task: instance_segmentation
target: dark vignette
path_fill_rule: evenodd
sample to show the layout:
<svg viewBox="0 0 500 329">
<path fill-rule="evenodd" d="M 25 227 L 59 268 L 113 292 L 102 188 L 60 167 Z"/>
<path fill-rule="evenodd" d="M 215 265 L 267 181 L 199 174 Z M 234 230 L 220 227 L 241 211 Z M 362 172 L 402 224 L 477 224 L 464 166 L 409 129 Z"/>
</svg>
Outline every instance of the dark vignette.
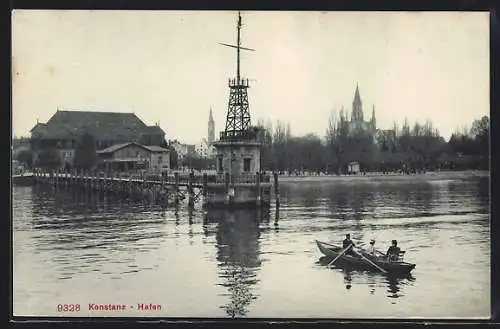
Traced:
<svg viewBox="0 0 500 329">
<path fill-rule="evenodd" d="M 491 141 L 498 139 L 497 132 L 499 102 L 496 81 L 499 73 L 500 27 L 499 4 L 494 0 L 441 0 L 408 0 L 404 1 L 386 0 L 372 1 L 368 0 L 334 1 L 267 1 L 263 0 L 245 1 L 214 0 L 210 1 L 193 0 L 189 1 L 173 0 L 166 1 L 146 0 L 43 0 L 11 0 L 5 21 L 9 32 L 11 31 L 11 9 L 45 9 L 144 10 L 313 10 L 329 11 L 334 10 L 385 10 L 396 11 L 400 10 L 423 11 L 490 11 L 490 92 Z M 267 319 L 236 320 L 216 319 L 183 319 L 167 318 L 163 319 L 117 318 L 40 318 L 12 317 L 12 251 L 11 202 L 12 188 L 10 176 L 11 116 L 12 112 L 11 93 L 11 63 L 9 59 L 6 104 L 7 120 L 3 121 L 8 126 L 1 131 L 6 134 L 2 141 L 5 145 L 9 160 L 7 177 L 8 197 L 4 197 L 8 202 L 4 209 L 8 209 L 8 216 L 4 222 L 8 228 L 2 232 L 7 235 L 3 239 L 9 251 L 8 268 L 9 281 L 3 281 L 8 284 L 9 302 L 7 313 L 9 324 L 20 326 L 40 325 L 53 327 L 59 325 L 65 326 L 71 324 L 81 327 L 104 326 L 121 328 L 128 326 L 158 325 L 172 327 L 190 327 L 194 326 L 205 327 L 226 327 L 243 328 L 287 326 L 295 328 L 305 326 L 330 327 L 403 327 L 401 328 L 436 326 L 472 326 L 493 324 L 500 322 L 500 292 L 498 278 L 499 268 L 495 261 L 500 257 L 499 242 L 495 238 L 495 233 L 500 231 L 500 224 L 493 219 L 499 211 L 494 199 L 499 178 L 495 172 L 498 144 L 491 142 L 491 173 L 490 177 L 491 195 L 491 320 L 478 322 L 470 321 L 447 321 L 441 320 L 409 321 L 364 321 L 344 319 L 331 320 Z M 7 38 L 8 59 L 11 55 L 11 32 Z"/>
</svg>

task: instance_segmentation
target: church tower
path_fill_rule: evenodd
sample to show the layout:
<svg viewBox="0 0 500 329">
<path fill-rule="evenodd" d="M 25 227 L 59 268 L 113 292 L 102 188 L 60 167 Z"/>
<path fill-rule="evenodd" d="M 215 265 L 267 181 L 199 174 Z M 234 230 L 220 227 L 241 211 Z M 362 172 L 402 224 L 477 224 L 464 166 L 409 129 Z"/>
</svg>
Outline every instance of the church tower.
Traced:
<svg viewBox="0 0 500 329">
<path fill-rule="evenodd" d="M 373 105 L 372 109 L 371 126 L 373 132 L 377 131 L 376 130 L 376 121 L 375 110 L 375 106 Z"/>
<path fill-rule="evenodd" d="M 211 146 L 215 140 L 215 125 L 212 112 L 212 108 L 210 108 L 209 118 L 208 123 L 208 130 L 207 141 L 209 146 Z"/>
<path fill-rule="evenodd" d="M 358 85 L 356 87 L 354 98 L 352 105 L 352 108 L 351 121 L 358 122 L 362 122 L 364 121 L 363 114 L 361 98 L 360 97 Z"/>
</svg>

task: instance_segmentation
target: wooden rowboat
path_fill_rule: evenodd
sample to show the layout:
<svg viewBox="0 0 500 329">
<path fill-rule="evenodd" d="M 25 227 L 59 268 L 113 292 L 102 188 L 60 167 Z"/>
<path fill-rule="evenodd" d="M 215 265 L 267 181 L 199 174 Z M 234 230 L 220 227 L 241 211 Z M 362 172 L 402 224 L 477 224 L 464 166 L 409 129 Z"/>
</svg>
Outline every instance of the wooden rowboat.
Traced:
<svg viewBox="0 0 500 329">
<path fill-rule="evenodd" d="M 387 274 L 398 275 L 408 275 L 417 265 L 401 261 L 389 261 L 384 258 L 376 257 L 363 253 L 363 256 L 368 259 L 387 272 Z M 334 263 L 338 267 L 369 271 L 376 271 L 381 272 L 378 268 L 360 256 L 355 254 L 348 254 L 346 253 L 338 258 Z M 316 240 L 319 250 L 326 256 L 332 259 L 336 257 L 342 252 L 343 248 L 335 246 Z"/>
</svg>

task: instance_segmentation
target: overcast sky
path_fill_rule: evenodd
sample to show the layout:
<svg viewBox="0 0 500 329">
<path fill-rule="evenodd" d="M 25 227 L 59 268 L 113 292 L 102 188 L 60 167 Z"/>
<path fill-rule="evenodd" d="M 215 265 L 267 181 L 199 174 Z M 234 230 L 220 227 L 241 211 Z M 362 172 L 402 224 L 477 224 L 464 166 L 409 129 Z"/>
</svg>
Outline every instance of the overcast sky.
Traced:
<svg viewBox="0 0 500 329">
<path fill-rule="evenodd" d="M 249 90 L 250 110 L 253 123 L 260 119 L 289 121 L 293 134 L 316 133 L 323 138 L 331 110 L 343 106 L 350 113 L 355 89 L 358 82 L 366 120 L 370 117 L 373 104 L 376 110 L 377 126 L 383 129 L 391 128 L 394 121 L 402 122 L 406 116 L 410 121 L 430 119 L 446 139 L 459 126 L 470 125 L 473 120 L 489 113 L 489 13 L 439 12 L 417 13 L 373 12 L 243 12 L 242 45 L 258 50 L 242 53 L 242 75 L 254 80 Z M 13 132 L 15 136 L 27 135 L 38 119 L 45 123 L 58 109 L 123 112 L 134 112 L 149 126 L 159 121 L 168 138 L 194 144 L 206 136 L 209 110 L 212 106 L 217 132 L 224 129 L 228 98 L 227 78 L 235 76 L 236 56 L 234 49 L 221 46 L 217 42 L 235 43 L 237 12 L 127 11 L 31 11 L 17 10 L 12 14 L 13 98 Z"/>
</svg>

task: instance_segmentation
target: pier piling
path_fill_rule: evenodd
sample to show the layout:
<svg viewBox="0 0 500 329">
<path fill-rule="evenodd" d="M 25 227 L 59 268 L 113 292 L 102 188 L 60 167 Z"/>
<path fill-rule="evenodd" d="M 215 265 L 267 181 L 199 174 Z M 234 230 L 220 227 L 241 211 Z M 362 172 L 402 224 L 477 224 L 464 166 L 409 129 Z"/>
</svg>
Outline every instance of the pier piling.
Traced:
<svg viewBox="0 0 500 329">
<path fill-rule="evenodd" d="M 179 175 L 178 173 L 174 173 L 174 192 L 173 190 L 174 196 L 174 201 L 175 205 L 178 205 L 179 201 Z"/>
<path fill-rule="evenodd" d="M 205 208 L 208 204 L 208 176 L 205 172 L 203 175 L 203 191 L 202 189 L 203 197 L 202 206 Z"/>
</svg>

